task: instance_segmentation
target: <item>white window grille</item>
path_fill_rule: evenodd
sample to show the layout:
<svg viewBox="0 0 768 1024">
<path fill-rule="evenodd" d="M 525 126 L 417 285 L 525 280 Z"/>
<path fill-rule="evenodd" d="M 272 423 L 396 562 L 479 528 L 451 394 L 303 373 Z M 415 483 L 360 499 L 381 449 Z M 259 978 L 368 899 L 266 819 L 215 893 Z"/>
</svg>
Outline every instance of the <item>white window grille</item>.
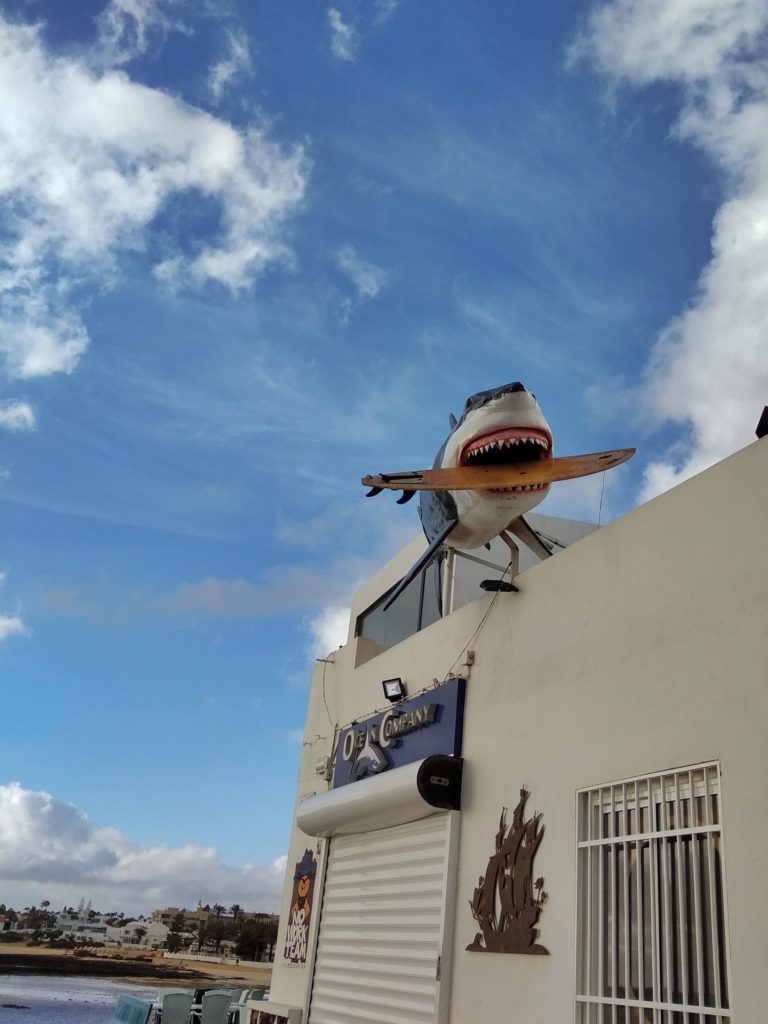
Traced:
<svg viewBox="0 0 768 1024">
<path fill-rule="evenodd" d="M 723 878 L 719 764 L 711 763 L 585 790 L 578 793 L 578 833 L 577 969 L 576 1024 L 731 1024 L 725 896 Z"/>
</svg>

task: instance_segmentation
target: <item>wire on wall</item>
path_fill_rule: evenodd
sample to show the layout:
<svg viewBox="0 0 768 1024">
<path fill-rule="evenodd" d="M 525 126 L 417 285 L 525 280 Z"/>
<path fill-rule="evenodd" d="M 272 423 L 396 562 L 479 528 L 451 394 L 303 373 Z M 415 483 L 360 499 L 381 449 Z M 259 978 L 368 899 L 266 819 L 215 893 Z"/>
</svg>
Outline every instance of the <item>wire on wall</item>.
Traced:
<svg viewBox="0 0 768 1024">
<path fill-rule="evenodd" d="M 501 591 L 496 591 L 480 622 L 471 637 L 465 644 L 454 661 L 443 679 L 444 682 L 451 678 L 454 670 L 459 663 L 462 657 L 472 644 L 480 632 L 493 609 L 497 601 Z M 511 567 L 512 561 L 510 561 L 498 579 L 502 580 Z"/>
<path fill-rule="evenodd" d="M 600 495 L 598 517 L 597 527 L 600 528 L 601 524 L 602 509 L 603 505 L 603 500 L 605 485 L 605 479 L 606 475 L 604 470 L 602 476 L 601 493 Z"/>
</svg>

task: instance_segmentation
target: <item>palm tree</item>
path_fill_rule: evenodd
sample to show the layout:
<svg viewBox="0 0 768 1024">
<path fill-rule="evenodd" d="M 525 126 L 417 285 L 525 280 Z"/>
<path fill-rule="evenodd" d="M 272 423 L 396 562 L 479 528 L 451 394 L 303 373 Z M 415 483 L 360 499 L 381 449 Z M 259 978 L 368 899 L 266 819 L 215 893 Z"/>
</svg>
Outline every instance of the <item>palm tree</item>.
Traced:
<svg viewBox="0 0 768 1024">
<path fill-rule="evenodd" d="M 208 933 L 208 925 L 206 921 L 201 920 L 196 923 L 195 928 L 197 932 L 198 942 L 198 953 L 202 952 L 203 947 Z"/>
</svg>

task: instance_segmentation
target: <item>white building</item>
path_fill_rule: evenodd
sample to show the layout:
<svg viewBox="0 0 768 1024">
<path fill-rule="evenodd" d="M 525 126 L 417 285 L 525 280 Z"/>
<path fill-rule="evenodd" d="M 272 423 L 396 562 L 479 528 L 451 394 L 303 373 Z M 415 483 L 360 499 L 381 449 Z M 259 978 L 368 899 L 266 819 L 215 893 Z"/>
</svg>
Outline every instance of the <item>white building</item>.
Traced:
<svg viewBox="0 0 768 1024">
<path fill-rule="evenodd" d="M 763 870 L 768 829 L 768 438 L 519 574 L 519 592 L 469 593 L 467 576 L 499 574 L 457 559 L 459 607 L 435 622 L 430 587 L 416 582 L 385 616 L 376 606 L 413 560 L 423 541 L 415 542 L 359 591 L 353 608 L 348 643 L 316 667 L 311 690 L 269 1008 L 283 1018 L 318 1024 L 441 1022 L 464 1024 L 757 1024 L 768 1019 L 764 990 L 768 884 Z M 408 697 L 400 704 L 387 701 L 381 683 L 401 678 Z M 565 537 L 572 527 L 548 522 L 545 532 Z"/>
<path fill-rule="evenodd" d="M 110 945 L 132 945 L 155 949 L 162 947 L 170 930 L 160 922 L 141 919 L 119 926 L 108 923 L 113 919 L 106 915 L 81 910 L 79 911 L 63 911 L 57 915 L 56 927 L 62 931 L 62 938 L 75 940 L 85 944 L 98 942 Z"/>
<path fill-rule="evenodd" d="M 115 927 L 109 927 L 107 940 L 110 944 L 127 945 L 132 945 L 150 949 L 159 949 L 164 945 L 170 929 L 160 922 L 149 920 L 133 921 L 126 925 Z"/>
<path fill-rule="evenodd" d="M 85 942 L 107 942 L 109 927 L 106 916 L 93 913 L 82 908 L 78 911 L 63 911 L 56 916 L 56 928 L 62 930 L 62 938 Z"/>
</svg>

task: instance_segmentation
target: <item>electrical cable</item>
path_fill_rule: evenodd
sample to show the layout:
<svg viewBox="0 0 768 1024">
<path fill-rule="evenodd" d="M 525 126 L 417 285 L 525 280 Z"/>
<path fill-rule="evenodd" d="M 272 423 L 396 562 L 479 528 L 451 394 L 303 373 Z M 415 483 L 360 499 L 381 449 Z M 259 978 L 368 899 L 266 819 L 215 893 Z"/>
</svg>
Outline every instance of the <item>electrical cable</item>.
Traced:
<svg viewBox="0 0 768 1024">
<path fill-rule="evenodd" d="M 493 598 L 473 634 L 461 650 L 443 679 L 443 682 L 452 677 L 452 672 L 459 662 L 461 658 L 476 638 L 494 607 L 501 591 L 496 591 Z M 502 580 L 512 565 L 511 559 L 498 580 Z"/>
</svg>

